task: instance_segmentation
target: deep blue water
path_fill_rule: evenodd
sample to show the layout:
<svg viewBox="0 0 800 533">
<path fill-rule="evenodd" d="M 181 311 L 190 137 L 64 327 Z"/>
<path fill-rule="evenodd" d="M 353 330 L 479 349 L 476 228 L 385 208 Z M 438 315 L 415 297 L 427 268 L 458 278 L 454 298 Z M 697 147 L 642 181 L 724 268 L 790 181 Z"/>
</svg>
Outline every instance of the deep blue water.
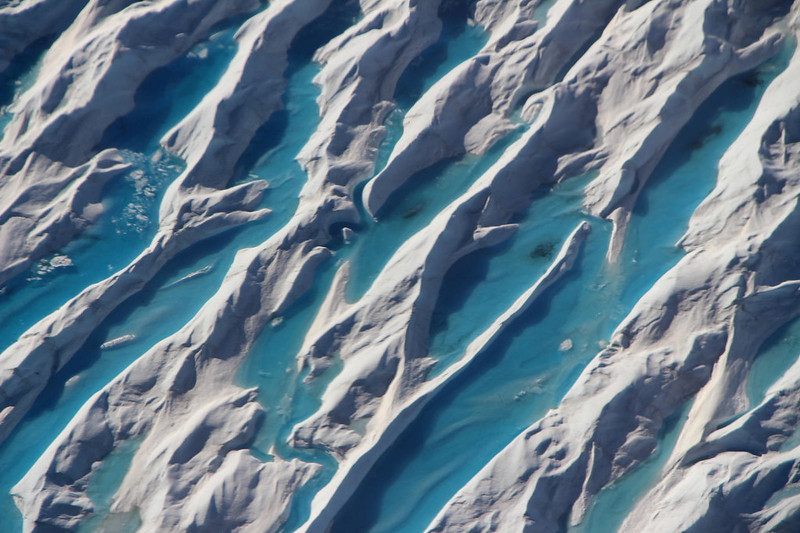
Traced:
<svg viewBox="0 0 800 533">
<path fill-rule="evenodd" d="M 136 100 L 139 108 L 110 126 L 100 147 L 117 146 L 132 169 L 107 183 L 102 196 L 104 211 L 97 223 L 56 254 L 55 258 L 69 257 L 71 264 L 53 267 L 53 256 L 44 258 L 10 282 L 0 296 L 0 349 L 9 346 L 27 329 L 88 286 L 104 279 L 125 266 L 149 244 L 158 227 L 158 208 L 164 190 L 184 169 L 183 162 L 165 153 L 158 145 L 159 137 L 181 119 L 216 82 L 235 51 L 234 28 L 225 28 L 191 49 L 186 56 L 152 73 L 137 91 Z M 219 259 L 224 243 L 244 246 L 260 242 L 261 238 L 236 239 L 230 234 L 209 241 L 176 257 L 144 290 L 124 303 L 110 315 L 64 368 L 56 374 L 28 414 L 0 448 L 0 499 L 0 521 L 11 529 L 21 528 L 20 517 L 8 493 L 65 426 L 86 400 L 151 346 L 183 325 L 214 291 L 225 272 L 236 248 L 227 249 L 228 264 Z M 135 341 L 115 349 L 102 350 L 100 344 L 126 334 L 136 334 Z M 184 276 L 211 264 L 210 274 L 175 284 Z M 186 302 L 176 312 L 174 301 Z M 35 64 L 27 75 L 35 76 Z"/>
<path fill-rule="evenodd" d="M 747 393 L 751 406 L 756 406 L 764 399 L 768 390 L 778 378 L 784 374 L 795 362 L 800 354 L 800 319 L 794 319 L 776 331 L 764 342 L 759 351 L 748 374 L 747 381 Z"/>
<path fill-rule="evenodd" d="M 55 35 L 48 35 L 36 40 L 11 60 L 8 66 L 0 75 L 0 139 L 5 127 L 13 117 L 13 113 L 9 106 L 26 90 L 32 85 L 36 78 L 44 55 L 55 39 Z"/>
<path fill-rule="evenodd" d="M 718 159 L 751 117 L 765 86 L 786 66 L 786 52 L 759 69 L 757 86 L 746 75 L 727 82 L 703 105 L 679 135 L 652 176 L 634 212 L 622 256 L 616 265 L 605 262 L 611 227 L 581 212 L 582 188 L 592 176 L 575 176 L 535 199 L 530 209 L 516 216 L 521 231 L 505 243 L 467 255 L 451 267 L 443 282 L 431 325 L 429 355 L 437 360 L 434 376 L 462 355 L 466 346 L 543 273 L 569 233 L 580 221 L 588 220 L 593 227 L 574 268 L 510 326 L 465 372 L 448 384 L 386 452 L 336 519 L 333 532 L 421 532 L 447 500 L 521 431 L 556 405 L 623 317 L 648 288 L 684 253 L 674 246 L 696 206 L 713 187 Z M 290 52 L 285 108 L 260 129 L 237 166 L 234 182 L 263 179 L 270 183 L 262 205 L 274 211 L 267 219 L 201 242 L 178 255 L 140 292 L 119 306 L 54 378 L 12 436 L 0 448 L 0 527 L 18 531 L 21 520 L 8 493 L 87 399 L 153 345 L 183 326 L 217 290 L 238 249 L 259 245 L 291 220 L 307 177 L 294 158 L 318 125 L 317 88 L 310 82 L 320 67 L 310 61 L 314 51 L 360 16 L 356 2 L 338 2 L 297 37 Z M 56 255 L 42 259 L 0 292 L 0 350 L 87 286 L 126 266 L 150 241 L 158 228 L 157 211 L 164 189 L 182 172 L 184 163 L 163 153 L 157 141 L 198 103 L 217 82 L 237 49 L 233 37 L 238 21 L 222 28 L 181 58 L 149 75 L 136 94 L 137 109 L 109 126 L 99 147 L 118 146 L 132 169 L 110 183 L 102 195 L 105 212 L 97 224 Z M 313 287 L 278 320 L 265 327 L 237 375 L 236 384 L 259 388 L 259 400 L 268 411 L 251 449 L 262 460 L 298 458 L 323 464 L 322 473 L 299 492 L 284 530 L 292 531 L 306 519 L 314 493 L 332 477 L 336 464 L 325 452 L 292 449 L 285 443 L 293 426 L 317 410 L 323 390 L 340 368 L 338 361 L 323 376 L 306 386 L 294 360 L 338 267 L 347 259 L 352 265 L 352 279 L 347 288 L 347 299 L 354 302 L 367 290 L 398 247 L 463 192 L 518 138 L 519 130 L 508 135 L 482 157 L 468 155 L 424 169 L 393 195 L 377 221 L 364 220 L 351 244 L 343 244 L 318 271 Z M 446 2 L 441 14 L 444 21 L 441 38 L 412 63 L 397 84 L 395 109 L 386 120 L 387 133 L 378 154 L 376 172 L 382 168 L 402 132 L 402 117 L 418 98 L 451 69 L 480 50 L 488 36 L 471 23 L 468 4 Z M 669 418 L 660 435 L 658 450 L 644 465 L 602 492 L 577 532 L 610 531 L 618 527 L 637 496 L 654 485 L 689 411 L 685 406 Z M 99 511 L 81 531 L 132 531 L 139 524 L 137 515 L 107 515 L 111 497 L 126 473 L 139 441 L 131 441 L 112 454 L 100 467 L 88 490 Z M 757 357 L 747 389 L 754 402 L 798 355 L 798 321 L 776 332 Z M 31 47 L 0 79 L 0 129 L 10 118 L 6 106 L 32 83 L 46 40 Z M 103 342 L 131 334 L 136 340 L 115 349 L 101 349 Z M 541 25 L 554 1 L 548 0 L 535 12 Z"/>
<path fill-rule="evenodd" d="M 363 222 L 364 229 L 357 237 L 348 258 L 351 263 L 351 279 L 347 288 L 348 301 L 356 301 L 365 293 L 387 262 L 405 240 L 427 225 L 439 211 L 465 191 L 489 167 L 517 135 L 511 134 L 482 157 L 467 155 L 459 158 L 446 160 L 418 172 L 410 178 L 407 184 L 395 192 L 379 214 L 379 224 L 366 215 Z M 479 26 L 467 24 L 469 12 L 462 8 L 443 13 L 443 27 L 440 39 L 413 61 L 398 81 L 395 93 L 396 107 L 385 120 L 386 134 L 376 158 L 375 174 L 384 167 L 394 146 L 402 135 L 402 125 L 405 114 L 421 95 L 455 67 L 478 52 L 485 43 L 488 36 Z"/>
<path fill-rule="evenodd" d="M 382 457 L 336 519 L 333 533 L 422 531 L 451 496 L 523 429 L 556 405 L 627 312 L 653 283 L 679 260 L 683 252 L 675 246 L 695 208 L 713 188 L 719 158 L 752 117 L 766 84 L 785 68 L 788 57 L 785 52 L 760 68 L 760 84 L 753 86 L 747 74 L 729 81 L 711 96 L 680 133 L 645 188 L 633 214 L 622 256 L 616 264 L 606 264 L 604 255 L 609 233 L 602 223 L 593 220 L 593 229 L 576 269 L 554 286 L 482 355 L 482 360 L 452 382 L 421 414 Z M 557 193 L 536 200 L 523 220 L 520 234 L 508 244 L 473 253 L 453 266 L 445 279 L 432 326 L 431 355 L 450 361 L 459 356 L 470 339 L 475 337 L 539 275 L 545 266 L 522 268 L 528 252 L 556 249 L 581 217 L 579 201 L 558 203 Z M 590 511 L 587 531 L 614 531 L 635 502 L 630 496 L 653 484 L 682 425 L 679 420 L 660 435 L 660 450 L 640 469 L 602 493 L 595 508 Z M 566 353 L 558 351 L 560 342 L 570 338 L 574 347 Z M 541 219 L 537 215 L 537 204 L 545 203 Z M 517 272 L 531 277 L 526 284 Z M 528 253 L 529 260 L 543 253 Z"/>
<path fill-rule="evenodd" d="M 754 86 L 752 73 L 745 73 L 726 82 L 713 93 L 681 131 L 655 171 L 637 204 L 623 254 L 625 263 L 629 264 L 626 285 L 621 296 L 625 305 L 632 305 L 683 253 L 680 249 L 670 245 L 680 238 L 694 209 L 715 185 L 719 160 L 730 145 L 741 133 L 752 117 L 768 84 L 786 67 L 794 49 L 793 43 L 788 43 L 779 54 L 756 70 L 758 83 Z M 659 481 L 659 473 L 678 437 L 689 409 L 684 408 L 680 415 L 673 414 L 666 422 L 656 451 L 643 465 L 600 492 L 584 523 L 574 529 L 575 533 L 603 533 L 616 530 L 641 496 Z M 766 344 L 767 353 L 757 358 L 747 387 L 752 399 L 759 402 L 769 384 L 788 367 L 800 351 L 791 351 L 798 346 L 794 335 L 797 330 L 795 325 L 779 331 Z M 786 362 L 787 351 L 792 353 L 790 363 Z"/>
</svg>

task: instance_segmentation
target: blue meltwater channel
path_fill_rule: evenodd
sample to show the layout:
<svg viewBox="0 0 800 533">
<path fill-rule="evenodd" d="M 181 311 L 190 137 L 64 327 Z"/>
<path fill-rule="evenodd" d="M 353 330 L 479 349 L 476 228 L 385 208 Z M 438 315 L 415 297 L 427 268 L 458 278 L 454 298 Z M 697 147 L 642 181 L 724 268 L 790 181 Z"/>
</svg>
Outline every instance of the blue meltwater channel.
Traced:
<svg viewBox="0 0 800 533">
<path fill-rule="evenodd" d="M 591 176 L 573 177 L 537 198 L 529 210 L 516 216 L 521 231 L 506 243 L 468 255 L 451 268 L 444 280 L 432 323 L 430 353 L 438 362 L 435 374 L 456 360 L 468 344 L 542 274 L 568 233 L 582 220 L 589 220 L 593 228 L 573 271 L 552 287 L 467 370 L 443 390 L 382 457 L 336 520 L 333 531 L 421 532 L 447 500 L 517 434 L 558 402 L 631 306 L 683 253 L 674 246 L 695 207 L 711 189 L 719 156 L 748 121 L 765 85 L 781 68 L 780 58 L 761 68 L 762 85 L 754 87 L 738 78 L 725 84 L 683 130 L 648 185 L 635 212 L 621 262 L 610 267 L 604 260 L 611 228 L 581 212 L 582 188 Z M 242 171 L 243 179 L 266 179 L 271 183 L 262 205 L 274 210 L 268 219 L 204 242 L 173 259 L 147 287 L 115 311 L 55 378 L 13 436 L 0 447 L 0 522 L 11 531 L 21 530 L 19 515 L 8 493 L 91 394 L 97 391 L 151 346 L 186 323 L 219 286 L 238 249 L 258 245 L 289 221 L 306 177 L 294 158 L 318 124 L 315 86 L 310 82 L 319 69 L 305 58 L 290 67 L 285 110 L 274 115 L 254 149 L 253 166 Z M 157 227 L 157 208 L 162 192 L 184 167 L 158 149 L 156 141 L 213 87 L 236 49 L 231 30 L 224 30 L 192 50 L 186 57 L 154 74 L 137 94 L 139 109 L 108 130 L 104 145 L 121 147 L 134 168 L 111 184 L 104 195 L 106 212 L 99 224 L 56 256 L 41 260 L 0 294 L 0 346 L 8 346 L 25 330 L 85 287 L 123 267 L 148 244 Z M 365 228 L 317 272 L 314 286 L 279 319 L 266 327 L 243 365 L 236 383 L 256 387 L 268 413 L 251 451 L 266 462 L 272 454 L 322 463 L 324 472 L 298 494 L 285 529 L 291 532 L 308 516 L 310 501 L 335 470 L 335 461 L 324 453 L 295 450 L 285 444 L 292 426 L 315 411 L 324 388 L 337 373 L 337 364 L 310 386 L 304 385 L 294 359 L 337 268 L 346 258 L 353 262 L 354 283 L 348 289 L 349 299 L 364 293 L 396 248 L 471 184 L 514 138 L 513 134 L 482 158 L 467 157 L 442 164 L 400 193 L 385 220 Z M 480 29 L 461 23 L 461 12 L 445 23 L 441 40 L 417 61 L 398 85 L 398 108 L 387 120 L 388 133 L 378 159 L 379 169 L 402 131 L 402 117 L 410 104 L 454 66 L 476 52 L 486 39 Z M 126 531 L 137 528 L 137 517 L 109 514 L 110 496 L 122 480 L 138 443 L 132 440 L 106 460 L 88 489 L 98 511 L 85 530 Z M 627 511 L 612 489 L 630 481 L 645 488 L 681 425 L 682 410 L 666 425 L 651 463 L 602 493 L 585 523 L 593 531 L 613 531 Z M 135 340 L 113 349 L 101 348 L 106 341 L 131 334 Z M 157 89 L 167 83 L 175 83 L 166 94 Z M 145 114 L 147 109 L 157 113 L 158 121 Z"/>
<path fill-rule="evenodd" d="M 447 500 L 526 427 L 556 405 L 635 302 L 684 254 L 675 245 L 695 208 L 713 188 L 719 158 L 750 120 L 766 85 L 785 67 L 788 56 L 784 53 L 759 68 L 760 83 L 754 86 L 750 74 L 727 81 L 699 110 L 675 140 L 649 182 L 633 215 L 621 259 L 612 266 L 604 258 L 610 231 L 602 221 L 588 219 L 593 228 L 574 270 L 554 286 L 510 327 L 476 362 L 437 396 L 379 460 L 335 520 L 333 533 L 379 532 L 406 533 L 423 531 Z M 432 326 L 430 354 L 446 364 L 459 357 L 467 343 L 494 320 L 546 267 L 537 263 L 556 250 L 581 218 L 579 198 L 570 202 L 558 197 L 570 196 L 570 179 L 538 199 L 520 219 L 521 229 L 511 242 L 471 254 L 452 267 L 444 281 Z M 644 466 L 602 492 L 580 530 L 601 532 L 614 531 L 635 503 L 630 496 L 650 487 L 667 458 L 688 410 L 686 405 L 666 422 L 659 436 L 659 449 Z"/>
<path fill-rule="evenodd" d="M 174 62 L 153 72 L 137 89 L 137 110 L 120 119 L 107 130 L 100 147 L 117 146 L 132 167 L 127 173 L 109 182 L 103 194 L 104 213 L 95 225 L 54 256 L 43 259 L 8 284 L 0 297 L 0 346 L 7 347 L 30 327 L 88 286 L 104 279 L 125 266 L 149 244 L 158 227 L 158 206 L 164 190 L 184 169 L 182 162 L 164 153 L 157 145 L 160 137 L 194 107 L 201 97 L 215 85 L 236 50 L 235 27 L 222 28 Z M 242 231 L 213 239 L 186 251 L 168 264 L 141 292 L 119 306 L 92 335 L 66 366 L 56 374 L 27 415 L 0 448 L 0 523 L 10 531 L 21 530 L 21 518 L 9 493 L 12 487 L 28 470 L 88 398 L 160 339 L 175 331 L 188 320 L 214 291 L 238 247 L 262 241 L 267 221 L 247 229 L 256 233 L 247 239 Z M 130 334 L 134 340 L 113 348 L 102 348 L 104 342 Z M 186 303 L 177 310 L 174 304 L 176 299 Z M 289 194 L 296 203 L 297 190 Z"/>
<path fill-rule="evenodd" d="M 624 257 L 645 287 L 651 285 L 669 266 L 668 257 L 673 256 L 673 263 L 684 253 L 678 248 L 657 246 L 657 254 L 664 258 L 658 261 L 652 253 L 654 239 L 664 231 L 674 243 L 686 228 L 686 221 L 698 203 L 714 187 L 719 160 L 751 120 L 766 88 L 786 67 L 795 50 L 795 42 L 787 42 L 776 56 L 753 71 L 730 79 L 721 85 L 696 112 L 666 153 L 640 198 L 633 217 L 634 224 L 623 251 Z M 688 414 L 690 399 L 687 404 L 666 419 L 659 435 L 658 448 L 642 465 L 601 491 L 581 524 L 569 530 L 575 533 L 602 533 L 616 531 L 641 497 L 659 481 Z M 792 363 L 800 351 L 796 336 L 798 330 L 795 323 L 780 330 L 767 341 L 749 377 L 748 390 L 752 400 L 759 401 L 769 384 Z M 638 289 L 629 286 L 621 295 L 627 305 L 632 305 L 640 296 Z M 674 219 L 671 210 L 681 210 L 680 220 Z"/>
</svg>

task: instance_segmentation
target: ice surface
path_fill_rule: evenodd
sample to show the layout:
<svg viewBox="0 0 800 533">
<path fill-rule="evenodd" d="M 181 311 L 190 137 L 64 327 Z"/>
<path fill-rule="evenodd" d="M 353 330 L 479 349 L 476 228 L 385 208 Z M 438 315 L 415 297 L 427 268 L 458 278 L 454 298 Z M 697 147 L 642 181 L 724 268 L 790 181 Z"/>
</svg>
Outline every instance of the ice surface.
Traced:
<svg viewBox="0 0 800 533">
<path fill-rule="evenodd" d="M 739 530 L 773 531 L 800 527 L 799 459 L 800 349 L 795 341 L 800 302 L 797 196 L 800 131 L 798 3 L 789 1 L 369 0 L 191 1 L 26 0 L 0 3 L 0 488 L 0 529 L 12 531 L 404 532 L 435 531 L 614 531 Z"/>
</svg>

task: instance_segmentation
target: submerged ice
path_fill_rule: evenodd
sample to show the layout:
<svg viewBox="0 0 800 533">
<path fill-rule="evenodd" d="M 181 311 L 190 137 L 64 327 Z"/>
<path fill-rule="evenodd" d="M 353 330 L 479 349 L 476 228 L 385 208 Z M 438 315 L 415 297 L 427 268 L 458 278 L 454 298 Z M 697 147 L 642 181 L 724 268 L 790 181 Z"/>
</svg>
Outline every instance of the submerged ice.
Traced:
<svg viewBox="0 0 800 533">
<path fill-rule="evenodd" d="M 0 4 L 0 523 L 9 531 L 577 532 L 710 530 L 780 531 L 800 528 L 798 482 L 800 418 L 798 196 L 800 160 L 800 3 L 786 0 L 279 0 L 186 1 L 24 0 Z"/>
</svg>

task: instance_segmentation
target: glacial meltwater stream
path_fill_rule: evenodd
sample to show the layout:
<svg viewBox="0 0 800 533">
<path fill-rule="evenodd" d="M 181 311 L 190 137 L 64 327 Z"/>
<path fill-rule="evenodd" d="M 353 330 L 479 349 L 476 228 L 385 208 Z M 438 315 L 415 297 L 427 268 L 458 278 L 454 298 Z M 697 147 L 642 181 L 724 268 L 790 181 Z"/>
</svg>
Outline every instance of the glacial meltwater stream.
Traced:
<svg viewBox="0 0 800 533">
<path fill-rule="evenodd" d="M 641 290 L 650 286 L 678 259 L 683 251 L 669 244 L 676 242 L 686 228 L 689 217 L 699 203 L 714 186 L 719 161 L 725 151 L 742 132 L 752 117 L 767 86 L 786 67 L 794 49 L 794 43 L 789 41 L 777 55 L 754 71 L 736 77 L 721 85 L 696 112 L 664 156 L 637 204 L 623 254 L 623 264 L 630 265 L 626 280 L 628 289 L 622 292 L 623 304 L 632 305 L 641 295 Z M 602 490 L 582 523 L 569 530 L 577 533 L 603 533 L 616 530 L 641 496 L 656 484 L 689 412 L 688 405 L 664 421 L 656 452 L 636 470 Z M 756 381 L 750 385 L 754 396 L 766 390 L 763 384 L 768 373 L 773 379 L 781 373 L 766 370 L 766 366 L 786 364 L 786 360 L 768 356 L 764 360 L 767 364 L 755 363 L 760 370 L 749 376 Z M 790 332 L 784 329 L 775 337 L 788 336 Z M 794 360 L 800 352 L 788 354 L 782 350 Z"/>
<path fill-rule="evenodd" d="M 233 38 L 236 27 L 221 30 L 172 63 L 153 72 L 136 92 L 137 108 L 108 127 L 100 147 L 114 146 L 120 149 L 131 170 L 109 182 L 103 193 L 104 212 L 97 223 L 57 254 L 44 258 L 9 283 L 0 296 L 0 349 L 6 348 L 29 328 L 88 286 L 100 281 L 123 268 L 148 245 L 158 229 L 158 210 L 163 192 L 185 167 L 180 160 L 165 153 L 157 144 L 161 136 L 197 104 L 204 94 L 215 85 L 236 50 Z M 235 232 L 206 241 L 176 257 L 145 288 L 118 307 L 89 338 L 69 363 L 56 374 L 12 435 L 0 447 L 0 510 L 3 526 L 13 530 L 21 530 L 21 519 L 9 492 L 89 397 L 101 388 L 155 343 L 180 328 L 215 291 L 238 249 L 262 241 L 262 235 L 254 224 L 250 238 Z M 296 191 L 291 192 L 292 201 L 296 201 Z"/>
<path fill-rule="evenodd" d="M 529 208 L 513 215 L 519 231 L 505 242 L 470 253 L 451 266 L 443 280 L 431 320 L 428 355 L 436 361 L 427 379 L 435 379 L 530 286 L 544 273 L 570 233 L 582 221 L 592 227 L 572 270 L 550 287 L 483 350 L 472 364 L 439 391 L 383 454 L 333 520 L 332 533 L 420 533 L 450 498 L 523 430 L 558 404 L 590 360 L 602 349 L 621 320 L 652 285 L 684 255 L 676 245 L 696 207 L 713 188 L 719 159 L 752 117 L 767 86 L 787 65 L 795 44 L 787 43 L 779 54 L 753 71 L 725 82 L 694 115 L 672 143 L 637 200 L 620 258 L 607 260 L 611 223 L 585 214 L 583 189 L 597 173 L 578 174 L 537 192 Z M 8 439 L 0 445 L 0 531 L 20 531 L 23 524 L 10 492 L 88 399 L 154 345 L 185 325 L 219 288 L 238 251 L 261 244 L 288 224 L 298 207 L 300 193 L 308 178 L 295 158 L 319 125 L 318 89 L 311 80 L 321 71 L 312 53 L 361 17 L 357 2 L 338 2 L 300 33 L 290 50 L 284 104 L 260 129 L 240 161 L 231 184 L 263 179 L 269 183 L 261 206 L 271 210 L 269 217 L 195 244 L 173 258 L 141 290 L 118 306 L 53 378 Z M 163 135 L 191 111 L 217 83 L 238 49 L 234 35 L 242 20 L 237 19 L 218 28 L 184 56 L 150 74 L 136 93 L 136 109 L 109 126 L 98 149 L 117 147 L 131 169 L 110 181 L 103 193 L 104 212 L 98 222 L 62 250 L 39 260 L 0 290 L 0 351 L 13 344 L 23 333 L 87 287 L 122 269 L 149 245 L 158 228 L 159 205 L 165 190 L 186 167 L 158 145 Z M 351 304 L 363 297 L 396 251 L 484 174 L 530 125 L 521 124 L 480 156 L 469 154 L 441 162 L 419 172 L 393 194 L 373 219 L 365 217 L 348 240 L 329 244 L 334 254 L 317 269 L 311 288 L 262 330 L 236 375 L 237 386 L 258 388 L 258 400 L 267 412 L 249 449 L 262 462 L 294 458 L 322 465 L 319 475 L 296 492 L 283 532 L 295 531 L 309 516 L 314 495 L 334 476 L 338 462 L 322 450 L 299 450 L 286 443 L 293 427 L 317 411 L 323 392 L 342 366 L 339 360 L 308 385 L 295 359 L 340 266 L 348 260 L 352 268 L 345 295 Z M 444 23 L 440 39 L 414 60 L 399 80 L 373 176 L 384 167 L 403 130 L 402 121 L 412 104 L 455 67 L 479 53 L 489 35 L 471 19 L 470 4 L 444 1 L 440 13 Z M 692 405 L 689 399 L 663 423 L 656 452 L 638 468 L 601 491 L 581 523 L 566 529 L 574 533 L 615 531 L 641 495 L 656 483 Z M 115 514 L 110 505 L 142 438 L 130 439 L 97 466 L 87 490 L 96 510 L 79 531 L 134 532 L 142 521 L 137 513 Z M 748 381 L 750 399 L 756 403 L 800 353 L 800 321 L 783 326 L 763 347 Z M 46 40 L 31 46 L 0 79 L 0 131 L 12 118 L 12 102 L 34 81 Z M 554 0 L 540 2 L 535 21 L 543 26 Z M 362 183 L 354 189 L 359 204 Z"/>
<path fill-rule="evenodd" d="M 777 57 L 758 68 L 758 84 L 754 84 L 752 72 L 732 79 L 719 88 L 698 111 L 673 142 L 639 198 L 619 262 L 609 266 L 604 258 L 610 231 L 603 221 L 589 219 L 593 228 L 575 270 L 552 287 L 464 373 L 432 401 L 371 470 L 367 478 L 336 519 L 333 533 L 409 533 L 423 531 L 449 498 L 513 438 L 560 401 L 583 368 L 608 339 L 619 321 L 653 283 L 678 261 L 683 252 L 675 246 L 695 208 L 713 188 L 719 158 L 752 117 L 766 86 L 785 68 L 794 47 L 788 45 Z M 429 353 L 447 365 L 462 353 L 468 342 L 493 321 L 546 268 L 547 260 L 581 218 L 580 177 L 576 186 L 567 181 L 535 201 L 522 219 L 520 232 L 510 242 L 471 254 L 452 267 L 445 278 L 433 320 Z M 689 410 L 685 408 L 668 421 L 659 437 L 659 450 L 643 467 L 603 492 L 578 531 L 614 532 L 636 500 L 630 494 L 640 494 L 655 482 Z"/>
</svg>

